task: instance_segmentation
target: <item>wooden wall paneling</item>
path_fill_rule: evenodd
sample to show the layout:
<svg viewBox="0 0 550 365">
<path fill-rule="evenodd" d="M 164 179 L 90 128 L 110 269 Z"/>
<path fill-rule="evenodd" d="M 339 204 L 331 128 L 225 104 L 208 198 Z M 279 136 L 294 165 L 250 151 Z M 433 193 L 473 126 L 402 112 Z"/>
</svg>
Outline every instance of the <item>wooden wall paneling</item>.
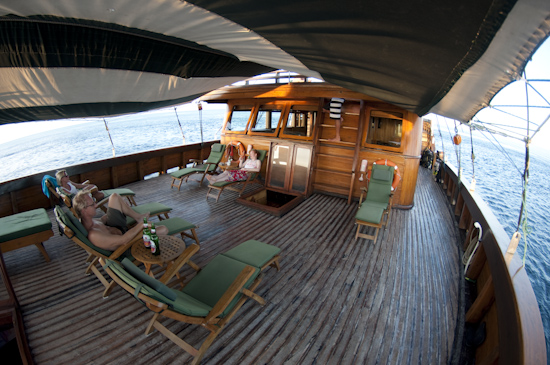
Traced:
<svg viewBox="0 0 550 365">
<path fill-rule="evenodd" d="M 459 191 L 458 194 L 454 211 L 455 216 L 460 217 L 461 214 L 464 206 L 464 200 L 462 196 L 462 193 L 461 195 Z"/>
</svg>

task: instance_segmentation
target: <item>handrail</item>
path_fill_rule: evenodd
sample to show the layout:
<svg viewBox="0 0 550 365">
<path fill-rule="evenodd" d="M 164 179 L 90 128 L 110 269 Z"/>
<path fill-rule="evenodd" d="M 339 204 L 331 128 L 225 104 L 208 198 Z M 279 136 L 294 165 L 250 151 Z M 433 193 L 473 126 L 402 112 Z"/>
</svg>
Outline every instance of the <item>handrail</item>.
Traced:
<svg viewBox="0 0 550 365">
<path fill-rule="evenodd" d="M 459 183 L 457 169 L 448 164 L 444 166 L 446 187 L 451 203 L 455 203 L 459 207 L 455 211 L 461 221 L 464 215 L 470 215 L 470 222 L 480 222 L 483 232 L 482 243 L 494 290 L 494 302 L 491 306 L 496 312 L 498 332 L 498 338 L 491 348 L 477 349 L 476 354 L 476 363 L 491 362 L 496 359 L 500 364 L 546 364 L 546 345 L 542 321 L 537 301 L 532 287 L 526 272 L 519 257 L 514 257 L 510 265 L 506 265 L 504 257 L 510 240 L 504 229 L 488 205 L 478 194 L 470 192 L 469 186 L 463 182 Z M 485 314 L 482 320 L 487 322 L 487 334 L 496 329 L 490 329 L 488 315 L 491 309 L 486 309 Z"/>
</svg>

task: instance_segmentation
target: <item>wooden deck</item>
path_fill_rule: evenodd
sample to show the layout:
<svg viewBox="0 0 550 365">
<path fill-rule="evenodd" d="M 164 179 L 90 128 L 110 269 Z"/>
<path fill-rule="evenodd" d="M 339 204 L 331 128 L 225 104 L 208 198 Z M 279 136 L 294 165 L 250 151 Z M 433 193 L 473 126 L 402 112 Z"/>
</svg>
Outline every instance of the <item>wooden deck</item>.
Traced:
<svg viewBox="0 0 550 365">
<path fill-rule="evenodd" d="M 445 364 L 450 362 L 461 302 L 459 251 L 459 233 L 443 192 L 433 182 L 428 171 L 421 168 L 413 210 L 393 210 L 389 229 L 381 232 L 376 245 L 362 239 L 354 242 L 356 202 L 348 206 L 343 198 L 315 194 L 281 219 L 236 204 L 234 192 L 224 192 L 219 202 L 205 200 L 206 184 L 200 187 L 195 183 L 183 184 L 180 192 L 170 188 L 170 177 L 166 175 L 126 186 L 136 191 L 138 203 L 157 201 L 173 207 L 172 216 L 179 216 L 197 224 L 202 247 L 193 261 L 202 266 L 215 255 L 249 239 L 255 239 L 281 247 L 281 272 L 269 268 L 257 291 L 268 303 L 263 307 L 249 300 L 206 353 L 203 363 L 252 364 L 331 364 L 340 363 Z M 78 363 L 165 364 L 187 362 L 191 357 L 157 332 L 145 337 L 144 328 L 151 317 L 150 312 L 120 288 L 116 288 L 108 299 L 102 299 L 102 286 L 94 276 L 84 276 L 86 253 L 64 236 L 59 236 L 55 228 L 56 235 L 44 244 L 52 262 L 46 263 L 36 247 L 28 247 L 4 254 L 6 264 L 22 308 L 31 350 L 37 363 L 73 364 Z M 166 322 L 167 326 L 192 344 L 203 340 L 208 332 L 198 327 Z"/>
</svg>

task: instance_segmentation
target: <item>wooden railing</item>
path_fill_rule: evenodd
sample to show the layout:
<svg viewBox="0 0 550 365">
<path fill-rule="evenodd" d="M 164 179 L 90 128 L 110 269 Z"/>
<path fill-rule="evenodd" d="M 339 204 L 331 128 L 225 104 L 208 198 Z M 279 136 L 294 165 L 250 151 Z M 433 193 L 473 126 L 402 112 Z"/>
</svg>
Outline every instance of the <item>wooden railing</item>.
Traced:
<svg viewBox="0 0 550 365">
<path fill-rule="evenodd" d="M 475 282 L 477 294 L 471 306 L 466 308 L 466 322 L 474 325 L 486 322 L 486 340 L 476 349 L 476 364 L 546 364 L 546 346 L 541 316 L 535 295 L 525 269 L 519 257 L 514 257 L 508 266 L 504 260 L 510 239 L 488 205 L 477 194 L 469 192 L 469 186 L 459 182 L 456 169 L 449 165 L 445 165 L 443 187 L 446 192 L 450 202 L 454 207 L 454 212 L 458 222 L 459 228 L 466 231 L 464 250 L 470 241 L 470 233 L 474 228 L 474 221 L 481 225 L 483 233 L 480 246 L 474 255 L 465 276 Z"/>
<path fill-rule="evenodd" d="M 171 168 L 185 166 L 191 158 L 207 158 L 210 152 L 211 145 L 220 141 L 209 141 L 204 143 L 186 145 L 127 155 L 68 167 L 64 167 L 70 175 L 72 180 L 78 182 L 88 180 L 102 189 L 114 188 L 137 181 L 143 180 L 147 175 L 158 173 L 162 174 Z M 21 178 L 5 182 L 0 184 L 0 217 L 6 216 L 20 212 L 42 207 L 47 208 L 51 207 L 52 203 L 42 192 L 42 180 L 45 175 L 55 176 L 55 170 L 41 172 Z"/>
</svg>

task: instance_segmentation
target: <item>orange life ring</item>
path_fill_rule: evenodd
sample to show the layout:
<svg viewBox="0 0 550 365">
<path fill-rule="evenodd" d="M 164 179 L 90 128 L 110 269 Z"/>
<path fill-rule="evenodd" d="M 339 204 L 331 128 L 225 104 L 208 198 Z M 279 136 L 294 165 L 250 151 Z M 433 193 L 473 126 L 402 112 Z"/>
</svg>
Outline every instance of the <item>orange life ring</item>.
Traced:
<svg viewBox="0 0 550 365">
<path fill-rule="evenodd" d="M 374 162 L 373 164 L 391 166 L 395 168 L 392 184 L 392 191 L 396 189 L 398 184 L 400 180 L 400 176 L 399 171 L 397 165 L 393 162 L 388 160 L 382 159 Z M 367 178 L 369 181 L 371 175 L 372 169 L 368 171 Z"/>
<path fill-rule="evenodd" d="M 239 154 L 239 158 L 246 155 L 246 151 L 244 146 L 242 142 L 236 141 L 231 141 L 227 144 L 226 151 L 226 156 L 227 158 L 232 157 L 230 158 L 235 159 L 233 153 L 233 148 L 237 149 Z"/>
</svg>

